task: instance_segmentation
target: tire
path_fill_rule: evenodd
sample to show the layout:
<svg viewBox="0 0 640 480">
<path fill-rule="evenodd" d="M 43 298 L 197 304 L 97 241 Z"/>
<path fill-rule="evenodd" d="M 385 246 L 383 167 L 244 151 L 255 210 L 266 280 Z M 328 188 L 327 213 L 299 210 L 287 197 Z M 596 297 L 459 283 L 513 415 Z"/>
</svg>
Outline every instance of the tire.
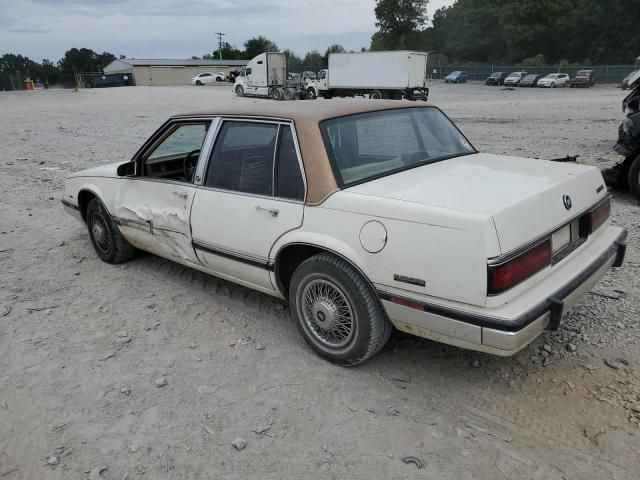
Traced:
<svg viewBox="0 0 640 480">
<path fill-rule="evenodd" d="M 316 93 L 314 88 L 308 88 L 306 92 L 306 98 L 312 100 L 316 99 L 317 97 Z"/>
<path fill-rule="evenodd" d="M 202 82 L 199 80 L 197 80 L 196 83 L 197 86 L 202 86 Z"/>
<path fill-rule="evenodd" d="M 239 85 L 235 87 L 235 92 L 237 96 L 242 97 L 244 96 L 244 90 L 242 86 L 243 85 Z"/>
<path fill-rule="evenodd" d="M 101 259 L 107 263 L 116 264 L 129 260 L 134 257 L 136 250 L 122 235 L 109 214 L 103 205 L 98 199 L 94 198 L 88 203 L 86 215 L 88 232 L 93 246 L 96 252 Z"/>
<path fill-rule="evenodd" d="M 295 99 L 295 91 L 291 88 L 285 88 L 283 91 L 283 99 L 287 101 L 290 101 Z"/>
<path fill-rule="evenodd" d="M 278 87 L 274 87 L 271 91 L 271 95 L 272 99 L 278 101 L 282 100 L 284 93 L 283 89 L 282 89 Z"/>
<path fill-rule="evenodd" d="M 223 81 L 221 77 L 216 77 L 215 81 L 218 82 L 219 82 Z"/>
<path fill-rule="evenodd" d="M 369 94 L 369 98 L 373 100 L 377 100 L 382 99 L 382 93 L 378 90 L 372 90 Z"/>
<path fill-rule="evenodd" d="M 341 258 L 325 253 L 313 256 L 301 263 L 294 273 L 289 290 L 289 299 L 292 315 L 304 339 L 319 356 L 340 366 L 353 366 L 364 362 L 380 351 L 387 342 L 391 332 L 391 325 L 375 292 L 365 278 L 352 266 Z M 334 337 L 328 329 L 338 307 L 343 310 L 346 323 Z M 325 296 L 327 288 L 332 296 L 331 300 Z M 320 322 L 327 322 L 324 329 Z M 308 300 L 315 297 L 315 301 Z"/>
<path fill-rule="evenodd" d="M 557 86 L 555 82 L 551 84 L 552 89 L 553 88 L 557 88 Z"/>
<path fill-rule="evenodd" d="M 628 175 L 628 186 L 630 191 L 636 198 L 636 199 L 640 200 L 640 154 L 634 159 L 629 168 Z"/>
</svg>

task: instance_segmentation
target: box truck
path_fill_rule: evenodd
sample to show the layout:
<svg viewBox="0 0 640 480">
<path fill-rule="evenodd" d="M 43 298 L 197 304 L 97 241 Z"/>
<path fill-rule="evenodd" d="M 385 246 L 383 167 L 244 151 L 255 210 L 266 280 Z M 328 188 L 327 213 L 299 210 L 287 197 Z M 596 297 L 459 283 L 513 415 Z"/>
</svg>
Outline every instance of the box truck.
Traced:
<svg viewBox="0 0 640 480">
<path fill-rule="evenodd" d="M 319 72 L 317 80 L 306 82 L 306 98 L 314 98 L 320 96 L 326 98 L 362 95 L 367 95 L 372 99 L 394 99 L 427 100 L 429 91 L 426 84 L 427 53 L 411 51 L 387 51 L 383 52 L 341 53 L 330 54 L 328 69 Z"/>
</svg>

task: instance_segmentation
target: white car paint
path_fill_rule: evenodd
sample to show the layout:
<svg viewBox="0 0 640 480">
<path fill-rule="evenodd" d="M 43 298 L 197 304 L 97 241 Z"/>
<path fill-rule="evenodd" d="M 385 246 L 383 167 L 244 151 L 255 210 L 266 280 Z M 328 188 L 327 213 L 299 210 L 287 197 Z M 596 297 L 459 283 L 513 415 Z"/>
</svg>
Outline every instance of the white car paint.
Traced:
<svg viewBox="0 0 640 480">
<path fill-rule="evenodd" d="M 562 73 L 554 73 L 546 76 L 539 80 L 537 84 L 538 87 L 552 87 L 550 88 L 559 87 L 564 87 L 570 85 L 570 78 L 568 74 Z"/>
<path fill-rule="evenodd" d="M 545 268 L 501 295 L 487 296 L 487 260 L 508 254 L 527 242 L 557 229 L 608 196 L 600 172 L 594 167 L 478 153 L 426 165 L 337 191 L 318 205 L 207 188 L 201 185 L 117 175 L 117 163 L 72 174 L 66 182 L 64 199 L 70 212 L 78 217 L 79 191 L 94 192 L 117 222 L 123 235 L 134 246 L 191 267 L 280 298 L 285 298 L 272 267 L 280 251 L 289 244 L 306 244 L 321 247 L 342 256 L 359 269 L 380 293 L 386 313 L 397 328 L 426 338 L 501 355 L 513 354 L 539 335 L 550 320 L 547 312 L 520 331 L 512 333 L 450 318 L 443 314 L 421 311 L 389 301 L 390 295 L 407 298 L 445 309 L 453 309 L 472 315 L 514 321 L 554 294 L 611 249 L 623 231 L 606 223 L 584 241 L 567 259 Z M 373 222 L 380 223 L 385 238 L 376 240 L 383 247 L 373 254 L 362 246 L 362 228 Z M 605 264 L 565 299 L 567 309 L 615 262 L 608 256 Z M 196 172 L 202 172 L 214 142 L 218 118 L 211 117 L 213 124 L 202 148 Z M 394 280 L 396 273 L 425 280 L 425 287 Z M 562 207 L 562 194 L 572 196 L 574 209 L 570 211 Z M 219 253 L 194 250 L 193 241 L 204 245 Z M 238 256 L 251 262 L 235 261 Z"/>
<path fill-rule="evenodd" d="M 227 78 L 226 74 L 222 72 L 214 72 L 216 73 L 208 72 L 204 72 L 192 78 L 191 83 L 193 85 L 205 85 L 210 83 L 221 82 L 226 80 Z"/>
</svg>

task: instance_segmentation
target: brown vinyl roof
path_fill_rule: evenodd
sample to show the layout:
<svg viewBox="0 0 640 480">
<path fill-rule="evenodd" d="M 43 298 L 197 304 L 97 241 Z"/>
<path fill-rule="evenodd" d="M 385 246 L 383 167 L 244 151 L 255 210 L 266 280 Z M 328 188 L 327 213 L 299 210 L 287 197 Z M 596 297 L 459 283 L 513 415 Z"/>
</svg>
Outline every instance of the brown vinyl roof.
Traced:
<svg viewBox="0 0 640 480">
<path fill-rule="evenodd" d="M 323 120 L 352 114 L 391 109 L 427 106 L 421 102 L 387 100 L 345 99 L 304 101 L 284 101 L 278 102 L 268 99 L 232 98 L 229 102 L 213 105 L 211 109 L 185 114 L 179 116 L 239 116 L 272 118 L 292 120 L 295 124 L 307 182 L 307 191 L 306 204 L 318 205 L 338 188 L 322 138 L 318 124 Z"/>
</svg>

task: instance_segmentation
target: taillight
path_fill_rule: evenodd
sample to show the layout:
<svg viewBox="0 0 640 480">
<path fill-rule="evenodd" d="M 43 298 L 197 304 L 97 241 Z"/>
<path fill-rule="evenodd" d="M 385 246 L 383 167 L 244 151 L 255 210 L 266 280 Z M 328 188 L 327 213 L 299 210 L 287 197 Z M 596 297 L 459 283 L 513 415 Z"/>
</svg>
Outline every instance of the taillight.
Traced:
<svg viewBox="0 0 640 480">
<path fill-rule="evenodd" d="M 546 267 L 550 265 L 552 254 L 551 239 L 546 240 L 514 258 L 502 264 L 488 266 L 488 276 L 487 291 L 488 295 L 497 295 L 511 288 Z"/>
<path fill-rule="evenodd" d="M 605 223 L 609 217 L 611 212 L 611 207 L 610 198 L 606 198 L 604 201 L 585 214 L 582 218 L 585 232 L 581 232 L 581 236 L 588 236 L 598 229 L 601 225 Z"/>
</svg>

